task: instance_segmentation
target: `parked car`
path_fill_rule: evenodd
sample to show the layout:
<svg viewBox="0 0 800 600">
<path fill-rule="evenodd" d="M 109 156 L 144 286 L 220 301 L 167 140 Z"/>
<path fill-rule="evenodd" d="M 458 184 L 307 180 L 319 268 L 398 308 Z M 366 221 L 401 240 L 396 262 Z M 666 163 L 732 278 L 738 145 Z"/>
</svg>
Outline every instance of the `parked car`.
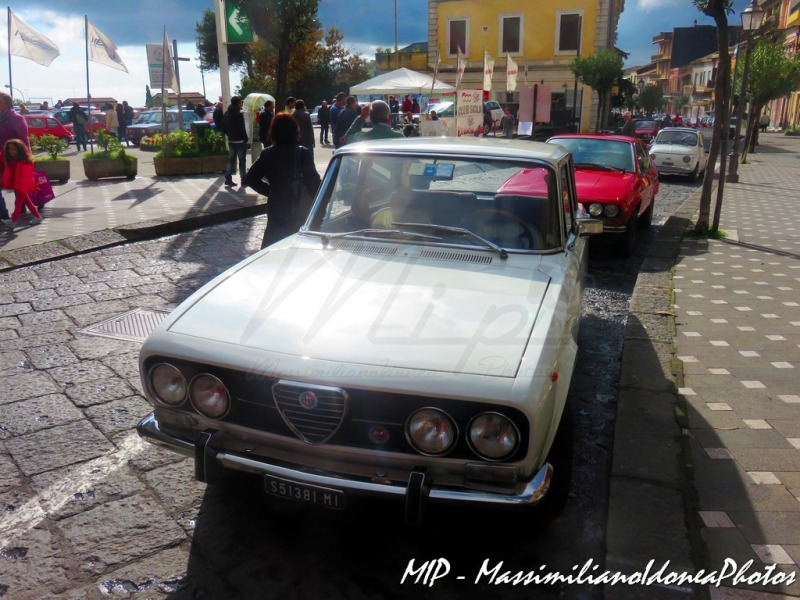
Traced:
<svg viewBox="0 0 800 600">
<path fill-rule="evenodd" d="M 316 125 L 319 123 L 318 119 L 318 115 L 319 111 L 322 107 L 322 105 L 317 105 L 310 114 L 312 125 Z"/>
<path fill-rule="evenodd" d="M 158 110 L 154 110 L 141 113 L 137 122 L 127 128 L 128 137 L 132 143 L 138 145 L 143 137 L 148 137 L 163 131 L 162 115 L 162 111 Z M 179 110 L 167 110 L 167 117 L 168 131 L 172 132 L 178 130 L 178 118 Z M 191 123 L 197 119 L 197 115 L 192 110 L 183 110 L 183 131 L 191 131 Z"/>
<path fill-rule="evenodd" d="M 603 220 L 605 239 L 614 244 L 617 254 L 623 257 L 629 257 L 635 243 L 637 228 L 648 228 L 652 221 L 654 201 L 659 187 L 658 171 L 650 158 L 642 141 L 625 136 L 594 134 L 565 134 L 550 138 L 547 142 L 561 145 L 571 152 L 574 158 L 576 183 L 578 200 L 589 214 Z"/>
<path fill-rule="evenodd" d="M 299 232 L 255 254 L 211 281 L 174 310 L 142 345 L 139 364 L 145 394 L 155 410 L 136 427 L 144 439 L 195 458 L 195 477 L 214 484 L 228 468 L 261 476 L 266 493 L 303 504 L 342 510 L 358 495 L 405 500 L 405 519 L 417 523 L 424 503 L 468 504 L 526 509 L 538 504 L 541 514 L 557 514 L 567 497 L 571 471 L 570 410 L 566 399 L 575 362 L 587 236 L 602 231 L 601 221 L 581 215 L 576 201 L 571 154 L 559 146 L 528 142 L 443 138 L 352 143 L 335 151 L 306 223 Z"/>
<path fill-rule="evenodd" d="M 22 115 L 25 119 L 28 127 L 29 137 L 39 137 L 46 134 L 54 135 L 68 144 L 74 140 L 74 135 L 61 124 L 58 120 L 46 113 L 28 114 Z"/>
<path fill-rule="evenodd" d="M 635 122 L 635 136 L 647 144 L 649 144 L 655 137 L 662 126 L 662 122 L 654 120 L 639 120 Z"/>
<path fill-rule="evenodd" d="M 105 116 L 103 112 L 93 107 L 90 114 L 85 106 L 83 111 L 86 112 L 89 119 L 86 129 L 88 138 L 92 140 L 98 131 L 103 131 L 108 132 L 105 122 Z M 69 110 L 59 110 L 52 113 L 55 118 L 60 121 L 67 130 L 74 135 L 74 125 L 69 121 Z"/>
<path fill-rule="evenodd" d="M 662 129 L 657 135 L 649 149 L 650 157 L 660 174 L 672 174 L 687 175 L 693 181 L 697 180 L 699 174 L 704 172 L 706 167 L 708 158 L 704 148 L 703 137 L 699 130 L 688 128 L 673 127 Z"/>
</svg>

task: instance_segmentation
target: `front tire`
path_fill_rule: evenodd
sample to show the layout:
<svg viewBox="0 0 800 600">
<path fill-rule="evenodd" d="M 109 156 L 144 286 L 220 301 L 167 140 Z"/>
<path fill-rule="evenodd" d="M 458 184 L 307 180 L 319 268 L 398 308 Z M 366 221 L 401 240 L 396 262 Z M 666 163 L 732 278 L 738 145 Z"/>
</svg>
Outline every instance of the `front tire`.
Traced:
<svg viewBox="0 0 800 600">
<path fill-rule="evenodd" d="M 636 207 L 628 221 L 625 232 L 620 235 L 617 242 L 616 253 L 619 258 L 629 258 L 632 254 L 636 239 L 636 234 L 638 226 L 638 207 Z"/>
<path fill-rule="evenodd" d="M 696 164 L 694 169 L 689 176 L 689 181 L 693 182 L 697 181 L 699 173 L 699 160 Z"/>
<path fill-rule="evenodd" d="M 648 208 L 643 215 L 639 218 L 638 225 L 638 229 L 647 229 L 651 227 L 654 208 L 654 198 L 650 204 Z"/>
</svg>

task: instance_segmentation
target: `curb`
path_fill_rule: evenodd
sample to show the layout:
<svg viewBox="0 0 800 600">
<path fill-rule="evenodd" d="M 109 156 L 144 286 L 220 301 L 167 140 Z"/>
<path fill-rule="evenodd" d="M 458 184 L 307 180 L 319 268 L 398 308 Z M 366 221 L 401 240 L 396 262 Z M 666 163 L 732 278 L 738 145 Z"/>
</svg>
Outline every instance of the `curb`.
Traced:
<svg viewBox="0 0 800 600">
<path fill-rule="evenodd" d="M 682 384 L 682 364 L 675 356 L 674 337 L 676 330 L 675 318 L 672 308 L 674 297 L 672 277 L 682 239 L 697 209 L 702 192 L 700 186 L 662 226 L 641 266 L 631 299 L 623 349 L 609 489 L 605 570 L 628 575 L 644 571 L 649 561 L 654 560 L 652 574 L 668 562 L 667 572 L 696 572 L 696 565 L 702 564 L 705 551 L 696 520 L 696 495 L 689 466 L 688 448 L 683 431 L 685 415 L 678 389 Z M 605 584 L 604 596 L 608 600 L 627 600 L 631 598 L 663 599 L 692 598 L 698 591 L 691 587 L 665 586 L 616 586 Z"/>
</svg>

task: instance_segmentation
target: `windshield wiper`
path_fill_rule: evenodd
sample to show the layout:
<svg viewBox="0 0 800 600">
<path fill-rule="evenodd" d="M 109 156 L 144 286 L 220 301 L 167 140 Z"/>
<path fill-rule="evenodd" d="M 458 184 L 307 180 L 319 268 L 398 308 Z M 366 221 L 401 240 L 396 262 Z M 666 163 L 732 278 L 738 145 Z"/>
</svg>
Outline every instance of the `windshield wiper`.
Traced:
<svg viewBox="0 0 800 600">
<path fill-rule="evenodd" d="M 499 254 L 500 258 L 504 259 L 508 258 L 508 252 L 503 248 L 465 228 L 433 224 L 415 223 L 405 223 L 400 222 L 392 224 L 402 227 L 411 228 L 421 228 L 453 234 L 462 237 L 467 237 L 478 241 Z"/>
<path fill-rule="evenodd" d="M 609 165 L 605 164 L 593 163 L 576 163 L 573 165 L 577 168 L 594 168 L 604 170 L 619 172 L 626 172 L 625 168 L 616 167 Z"/>
<path fill-rule="evenodd" d="M 325 244 L 330 240 L 353 236 L 371 236 L 394 237 L 400 237 L 418 239 L 429 241 L 440 241 L 441 238 L 410 231 L 374 228 L 368 228 L 352 231 L 336 233 L 327 233 L 308 230 L 299 232 L 322 237 Z"/>
</svg>

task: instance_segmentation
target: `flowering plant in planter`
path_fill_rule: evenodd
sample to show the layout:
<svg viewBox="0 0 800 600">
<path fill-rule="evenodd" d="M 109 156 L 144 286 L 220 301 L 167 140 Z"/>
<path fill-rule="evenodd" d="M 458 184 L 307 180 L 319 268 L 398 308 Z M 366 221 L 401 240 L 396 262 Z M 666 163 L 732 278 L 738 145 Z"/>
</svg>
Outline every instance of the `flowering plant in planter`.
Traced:
<svg viewBox="0 0 800 600">
<path fill-rule="evenodd" d="M 44 153 L 46 156 L 38 156 L 34 157 L 35 170 L 45 172 L 49 180 L 58 180 L 64 182 L 69 180 L 71 171 L 70 166 L 70 162 L 64 157 L 59 155 L 68 148 L 67 143 L 61 139 L 51 134 L 45 134 L 39 137 L 33 136 L 30 137 L 31 149 L 34 153 Z"/>
<path fill-rule="evenodd" d="M 197 157 L 201 154 L 194 135 L 184 131 L 176 131 L 171 133 L 163 134 L 159 137 L 158 142 L 160 149 L 155 156 L 158 158 L 182 158 Z"/>
<path fill-rule="evenodd" d="M 127 153 L 116 136 L 104 131 L 97 131 L 94 140 L 100 149 L 99 151 L 88 152 L 83 155 L 84 170 L 88 179 L 93 180 L 104 177 L 124 176 L 130 179 L 135 178 L 137 171 L 137 161 L 136 157 Z"/>
</svg>

